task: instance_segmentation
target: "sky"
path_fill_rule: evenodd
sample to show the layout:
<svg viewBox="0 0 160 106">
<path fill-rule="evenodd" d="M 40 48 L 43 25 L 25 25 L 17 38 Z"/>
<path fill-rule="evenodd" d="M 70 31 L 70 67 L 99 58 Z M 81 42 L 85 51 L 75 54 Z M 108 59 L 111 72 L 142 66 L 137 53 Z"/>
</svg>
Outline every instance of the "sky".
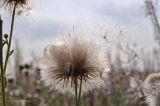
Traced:
<svg viewBox="0 0 160 106">
<path fill-rule="evenodd" d="M 124 41 L 130 44 L 136 43 L 138 46 L 146 48 L 154 45 L 153 34 L 152 24 L 151 23 L 150 18 L 145 16 L 144 0 L 87 0 L 34 0 L 33 5 L 32 11 L 28 11 L 21 16 L 16 16 L 13 39 L 14 43 L 18 40 L 19 46 L 20 46 L 25 57 L 30 58 L 33 51 L 35 55 L 42 56 L 44 48 L 54 40 L 58 36 L 67 34 L 72 31 L 74 26 L 75 31 L 85 33 L 89 35 L 97 35 L 101 36 L 108 35 L 114 45 L 114 41 L 118 39 L 116 35 L 121 31 L 123 31 L 123 37 L 122 37 Z M 2 8 L 0 12 L 3 20 L 4 29 L 4 33 L 9 33 L 10 23 L 11 16 L 10 13 Z"/>
</svg>

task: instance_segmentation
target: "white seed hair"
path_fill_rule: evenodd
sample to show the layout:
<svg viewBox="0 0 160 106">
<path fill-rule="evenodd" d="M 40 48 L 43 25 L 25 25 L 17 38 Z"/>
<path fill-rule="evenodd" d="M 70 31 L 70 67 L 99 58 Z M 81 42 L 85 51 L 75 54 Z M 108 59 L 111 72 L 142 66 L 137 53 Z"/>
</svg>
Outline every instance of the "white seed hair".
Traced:
<svg viewBox="0 0 160 106">
<path fill-rule="evenodd" d="M 45 85 L 50 87 L 51 90 L 54 90 L 53 89 L 61 93 L 69 93 L 73 95 L 74 95 L 74 90 L 75 88 L 70 84 L 72 83 L 71 79 L 69 79 L 67 85 L 65 80 L 57 81 L 54 77 L 56 73 L 52 70 L 56 70 L 57 66 L 57 62 L 63 60 L 57 60 L 53 59 L 53 56 L 55 56 L 55 53 L 59 53 L 58 57 L 59 56 L 63 56 L 64 53 L 68 53 L 72 55 L 73 56 L 63 58 L 59 58 L 62 59 L 69 64 L 74 64 L 67 58 L 74 58 L 74 55 L 77 55 L 77 51 L 79 53 L 82 51 L 80 50 L 87 52 L 87 58 L 88 64 L 85 64 L 96 68 L 94 75 L 95 74 L 94 78 L 86 79 L 86 81 L 83 80 L 82 83 L 82 94 L 92 90 L 96 88 L 100 88 L 100 87 L 104 86 L 104 82 L 103 78 L 107 77 L 106 73 L 109 71 L 110 71 L 109 65 L 104 47 L 105 47 L 102 40 L 102 42 L 94 38 L 87 37 L 85 36 L 74 35 L 70 35 L 68 36 L 64 36 L 58 39 L 44 49 L 44 55 L 41 62 L 40 61 L 41 74 L 41 78 Z M 81 57 L 77 58 L 80 59 Z M 80 81 L 77 82 L 80 83 Z"/>
</svg>

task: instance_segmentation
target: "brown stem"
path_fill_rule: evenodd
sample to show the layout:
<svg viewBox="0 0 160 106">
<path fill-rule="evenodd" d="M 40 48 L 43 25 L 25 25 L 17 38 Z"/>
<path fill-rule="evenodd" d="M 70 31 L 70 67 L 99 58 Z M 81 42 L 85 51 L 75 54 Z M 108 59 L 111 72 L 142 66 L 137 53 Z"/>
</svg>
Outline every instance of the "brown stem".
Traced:
<svg viewBox="0 0 160 106">
<path fill-rule="evenodd" d="M 81 92 L 82 89 L 82 78 L 81 76 L 80 83 L 79 94 L 78 99 L 78 103 L 80 106 L 81 95 L 82 90 Z"/>
</svg>

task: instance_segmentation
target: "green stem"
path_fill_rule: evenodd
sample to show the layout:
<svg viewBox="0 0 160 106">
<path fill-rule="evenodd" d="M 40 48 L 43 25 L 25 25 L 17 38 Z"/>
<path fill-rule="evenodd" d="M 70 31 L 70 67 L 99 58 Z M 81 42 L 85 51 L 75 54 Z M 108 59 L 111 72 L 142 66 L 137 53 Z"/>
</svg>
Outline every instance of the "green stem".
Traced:
<svg viewBox="0 0 160 106">
<path fill-rule="evenodd" d="M 6 100 L 5 95 L 5 80 L 3 66 L 3 44 L 2 40 L 3 40 L 2 36 L 3 36 L 2 30 L 2 26 L 3 22 L 1 19 L 1 16 L 0 18 L 0 65 L 1 69 L 0 67 L 1 73 L 0 72 L 1 77 L 0 75 L 1 85 L 1 91 L 2 95 L 1 93 L 2 99 L 2 105 L 5 106 L 6 106 L 6 101 L 5 98 Z"/>
<path fill-rule="evenodd" d="M 79 106 L 80 104 L 81 96 L 82 82 L 82 78 L 81 76 L 80 82 L 79 93 L 78 90 L 78 81 L 76 79 L 75 84 L 75 94 L 76 102 L 76 106 Z"/>
<path fill-rule="evenodd" d="M 3 104 L 2 102 L 3 106 L 6 106 L 6 102 L 5 98 L 6 100 L 5 93 L 5 80 L 3 68 L 2 63 L 1 66 L 1 78 L 0 76 L 1 80 L 1 89 Z"/>
<path fill-rule="evenodd" d="M 5 74 L 7 66 L 8 60 L 9 60 L 10 52 L 11 44 L 13 32 L 14 23 L 15 15 L 16 10 L 17 2 L 16 2 L 13 9 L 12 19 L 11 24 L 10 34 L 9 38 L 9 42 L 7 50 L 6 58 L 5 59 L 4 70 L 4 74 Z"/>
</svg>

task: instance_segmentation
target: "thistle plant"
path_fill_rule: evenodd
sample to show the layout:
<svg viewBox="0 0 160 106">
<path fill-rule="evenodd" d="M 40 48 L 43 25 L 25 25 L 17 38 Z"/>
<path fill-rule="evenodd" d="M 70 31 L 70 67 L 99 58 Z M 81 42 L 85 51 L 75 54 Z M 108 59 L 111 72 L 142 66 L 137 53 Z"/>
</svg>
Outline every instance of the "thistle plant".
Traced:
<svg viewBox="0 0 160 106">
<path fill-rule="evenodd" d="M 0 72 L 1 76 L 1 88 L 2 102 L 2 106 L 6 106 L 7 105 L 6 101 L 5 90 L 5 85 L 6 81 L 5 74 L 7 67 L 9 59 L 9 58 L 12 54 L 14 50 L 11 49 L 12 39 L 13 31 L 14 27 L 14 23 L 16 12 L 19 16 L 20 14 L 23 11 L 21 10 L 28 9 L 29 9 L 29 0 L 4 0 L 4 4 L 5 8 L 11 11 L 12 17 L 11 22 L 11 26 L 9 35 L 7 34 L 6 33 L 3 37 L 2 28 L 2 20 L 0 19 L 0 45 L 1 45 L 0 48 L 0 55 L 1 59 L 0 57 L 1 73 Z M 5 55 L 6 56 L 3 60 L 3 48 L 6 44 L 7 47 L 7 51 Z M 3 62 L 4 59 L 4 64 Z"/>
<path fill-rule="evenodd" d="M 50 86 L 52 90 L 53 89 L 61 93 L 68 93 L 75 96 L 76 106 L 79 106 L 80 104 L 82 94 L 86 93 L 96 88 L 101 88 L 104 84 L 103 77 L 106 72 L 109 71 L 107 57 L 104 55 L 106 54 L 100 46 L 101 44 L 97 42 L 93 39 L 82 36 L 70 35 L 69 36 L 65 36 L 61 39 L 59 39 L 49 46 L 44 50 L 44 56 L 41 62 L 40 66 L 42 70 L 41 71 L 41 77 L 44 82 L 46 86 Z"/>
<path fill-rule="evenodd" d="M 149 74 L 147 78 L 145 79 L 144 84 L 144 93 L 146 97 L 146 102 L 147 102 L 149 106 L 160 106 L 160 101 L 159 103 L 160 97 L 160 73 L 151 73 L 153 74 Z"/>
</svg>

